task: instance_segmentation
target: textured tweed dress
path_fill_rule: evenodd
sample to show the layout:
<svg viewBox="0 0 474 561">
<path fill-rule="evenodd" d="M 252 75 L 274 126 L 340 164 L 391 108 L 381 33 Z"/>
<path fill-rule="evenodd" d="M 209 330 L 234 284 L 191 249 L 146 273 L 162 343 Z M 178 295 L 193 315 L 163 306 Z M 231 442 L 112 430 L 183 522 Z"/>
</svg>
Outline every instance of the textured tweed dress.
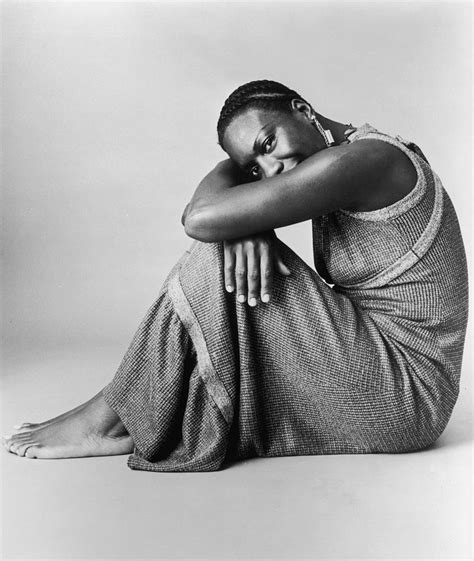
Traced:
<svg viewBox="0 0 474 561">
<path fill-rule="evenodd" d="M 130 468 L 155 471 L 200 471 L 220 469 L 224 462 L 256 456 L 398 452 L 417 450 L 432 444 L 445 428 L 457 398 L 467 318 L 467 274 L 464 248 L 454 208 L 440 181 L 416 145 L 385 135 L 367 124 L 355 130 L 347 140 L 378 139 L 396 146 L 409 157 L 417 170 L 417 184 L 409 194 L 391 206 L 371 212 L 355 213 L 339 211 L 313 219 L 313 241 L 316 272 L 280 241 L 282 257 L 292 272 L 291 277 L 275 276 L 272 302 L 252 308 L 241 304 L 223 286 L 223 244 L 195 242 L 174 267 L 137 332 L 114 379 L 104 390 L 105 401 L 116 411 L 134 440 L 135 449 L 129 460 Z"/>
</svg>

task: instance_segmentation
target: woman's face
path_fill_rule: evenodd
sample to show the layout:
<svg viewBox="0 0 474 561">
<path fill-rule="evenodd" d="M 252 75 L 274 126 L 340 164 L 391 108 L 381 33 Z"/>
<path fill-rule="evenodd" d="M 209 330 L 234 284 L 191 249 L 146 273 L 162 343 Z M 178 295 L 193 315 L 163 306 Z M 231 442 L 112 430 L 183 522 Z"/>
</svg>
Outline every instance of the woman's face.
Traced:
<svg viewBox="0 0 474 561">
<path fill-rule="evenodd" d="M 292 113 L 251 108 L 231 121 L 224 134 L 223 147 L 233 161 L 239 165 L 250 178 L 257 180 L 270 177 L 290 170 L 311 155 L 326 147 L 324 141 L 311 121 L 309 115 L 310 108 L 306 105 L 303 109 L 293 109 Z"/>
</svg>

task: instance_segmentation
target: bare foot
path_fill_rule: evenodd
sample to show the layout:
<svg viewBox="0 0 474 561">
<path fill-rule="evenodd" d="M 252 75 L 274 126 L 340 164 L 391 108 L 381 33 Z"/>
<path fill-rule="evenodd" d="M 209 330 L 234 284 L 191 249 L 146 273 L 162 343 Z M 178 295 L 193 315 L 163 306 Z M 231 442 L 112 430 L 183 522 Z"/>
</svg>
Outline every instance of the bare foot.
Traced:
<svg viewBox="0 0 474 561">
<path fill-rule="evenodd" d="M 86 402 L 81 404 L 78 406 L 53 418 L 37 423 L 28 422 L 24 422 L 13 427 L 16 431 L 20 432 L 36 430 L 45 426 L 58 421 L 84 408 L 90 403 L 102 394 L 99 392 L 98 394 Z"/>
<path fill-rule="evenodd" d="M 39 458 L 46 459 L 127 454 L 133 452 L 133 441 L 115 412 L 107 405 L 100 392 L 91 400 L 69 412 L 52 420 L 40 425 L 38 429 L 22 431 L 2 439 L 5 446 L 9 452 L 30 458 Z"/>
</svg>

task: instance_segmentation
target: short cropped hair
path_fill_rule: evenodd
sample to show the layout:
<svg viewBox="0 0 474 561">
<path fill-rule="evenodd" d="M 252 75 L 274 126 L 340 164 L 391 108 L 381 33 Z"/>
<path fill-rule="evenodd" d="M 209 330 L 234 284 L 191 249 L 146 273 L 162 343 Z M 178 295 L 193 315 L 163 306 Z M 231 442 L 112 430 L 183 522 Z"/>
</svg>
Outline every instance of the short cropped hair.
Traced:
<svg viewBox="0 0 474 561">
<path fill-rule="evenodd" d="M 299 99 L 306 102 L 297 92 L 278 82 L 269 80 L 256 80 L 242 85 L 232 92 L 225 102 L 221 110 L 217 125 L 218 141 L 219 145 L 223 148 L 223 138 L 226 130 L 230 123 L 239 115 L 250 108 L 259 108 L 267 110 L 290 112 L 292 111 L 292 107 L 291 103 L 293 99 Z"/>
</svg>

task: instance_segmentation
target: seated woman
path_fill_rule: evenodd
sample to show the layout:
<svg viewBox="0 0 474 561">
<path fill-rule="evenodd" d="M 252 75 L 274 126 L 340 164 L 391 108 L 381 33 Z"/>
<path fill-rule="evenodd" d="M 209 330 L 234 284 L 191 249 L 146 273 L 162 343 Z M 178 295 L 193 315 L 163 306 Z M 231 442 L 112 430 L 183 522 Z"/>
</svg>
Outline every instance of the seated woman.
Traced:
<svg viewBox="0 0 474 561">
<path fill-rule="evenodd" d="M 136 334 L 113 381 L 86 404 L 41 424 L 25 423 L 3 441 L 10 452 L 30 458 L 59 458 L 133 453 L 128 460 L 130 468 L 157 471 L 218 470 L 226 461 L 259 456 L 364 453 L 396 453 L 421 449 L 433 443 L 445 429 L 457 398 L 467 318 L 467 276 L 465 254 L 455 210 L 439 179 L 416 144 L 386 135 L 367 124 L 357 128 L 321 116 L 296 92 L 277 82 L 262 80 L 242 85 L 227 98 L 218 122 L 219 143 L 230 158 L 219 163 L 201 182 L 182 216 L 186 233 L 197 240 L 173 268 Z M 272 229 L 312 219 L 315 272 L 275 236 Z"/>
</svg>

